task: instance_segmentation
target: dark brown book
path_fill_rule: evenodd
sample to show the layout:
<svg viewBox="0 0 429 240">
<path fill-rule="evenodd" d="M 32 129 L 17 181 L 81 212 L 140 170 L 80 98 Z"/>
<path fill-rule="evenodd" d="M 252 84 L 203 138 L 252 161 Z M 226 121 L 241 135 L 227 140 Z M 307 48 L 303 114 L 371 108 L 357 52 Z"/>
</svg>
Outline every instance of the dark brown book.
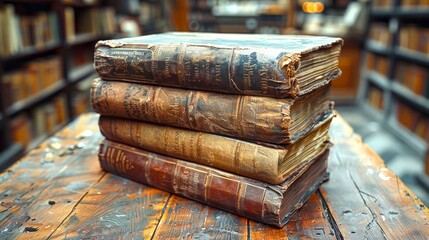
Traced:
<svg viewBox="0 0 429 240">
<path fill-rule="evenodd" d="M 308 160 L 326 150 L 330 145 L 328 131 L 332 118 L 332 114 L 315 126 L 313 130 L 293 144 L 285 145 L 263 145 L 224 136 L 179 128 L 120 118 L 101 116 L 99 120 L 99 125 L 101 132 L 107 139 L 161 154 L 213 167 L 237 174 L 273 184 L 278 184 L 284 181 L 293 172 Z"/>
<path fill-rule="evenodd" d="M 188 198 L 267 224 L 279 227 L 284 226 L 294 212 L 302 206 L 311 194 L 315 192 L 326 177 L 327 161 L 329 150 L 325 150 L 312 159 L 308 159 L 305 165 L 295 171 L 282 183 L 278 185 L 273 185 L 221 171 L 211 167 L 180 160 L 166 156 L 157 154 L 115 142 L 105 140 L 100 144 L 99 157 L 100 165 L 105 170 L 129 179 L 161 189 L 180 196 Z"/>
<path fill-rule="evenodd" d="M 94 66 L 100 77 L 109 80 L 129 81 L 143 83 L 191 89 L 202 90 L 248 95 L 259 95 L 279 98 L 300 96 L 328 83 L 341 74 L 337 64 L 343 41 L 339 38 L 316 36 L 282 35 L 240 34 L 200 33 L 170 32 L 168 33 L 156 34 L 137 37 L 100 41 L 96 45 L 96 50 L 94 56 Z"/>
<path fill-rule="evenodd" d="M 164 87 L 116 81 L 106 81 L 96 78 L 92 83 L 91 92 L 91 104 L 94 111 L 105 116 L 113 116 L 145 121 L 159 124 L 180 127 L 200 131 L 256 141 L 266 142 L 276 144 L 289 144 L 295 142 L 309 131 L 327 114 L 332 111 L 333 104 L 328 100 L 330 84 L 317 89 L 313 92 L 294 99 L 289 98 L 280 99 L 257 96 L 251 96 L 219 93 L 213 92 Z"/>
</svg>

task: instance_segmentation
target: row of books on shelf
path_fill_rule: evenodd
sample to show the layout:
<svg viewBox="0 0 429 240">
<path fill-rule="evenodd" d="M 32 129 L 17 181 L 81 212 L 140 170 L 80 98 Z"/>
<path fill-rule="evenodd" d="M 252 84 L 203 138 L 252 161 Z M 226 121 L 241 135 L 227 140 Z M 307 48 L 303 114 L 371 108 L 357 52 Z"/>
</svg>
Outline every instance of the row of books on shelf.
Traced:
<svg viewBox="0 0 429 240">
<path fill-rule="evenodd" d="M 94 73 L 74 85 L 74 89 L 73 93 L 72 104 L 71 103 L 73 115 L 76 116 L 88 111 L 90 109 L 89 105 L 90 101 L 90 93 L 91 83 L 95 76 L 96 78 L 96 74 Z"/>
<path fill-rule="evenodd" d="M 427 69 L 419 65 L 407 63 L 408 62 L 398 61 L 395 67 L 394 80 L 412 92 L 420 96 L 425 97 L 429 99 L 429 73 Z M 385 77 L 388 77 L 389 58 L 382 56 L 377 55 L 373 53 L 369 52 L 366 57 L 366 68 L 375 72 Z"/>
<path fill-rule="evenodd" d="M 399 42 L 399 46 L 404 49 L 410 50 L 418 52 L 425 54 L 429 57 L 429 28 L 427 27 L 422 27 L 417 25 L 413 25 L 409 25 L 401 26 L 399 34 L 400 36 Z"/>
<path fill-rule="evenodd" d="M 388 58 L 384 56 L 377 55 L 371 52 L 368 52 L 366 58 L 366 69 L 371 70 L 377 72 L 382 75 L 386 77 L 388 75 L 389 65 L 389 58 Z"/>
<path fill-rule="evenodd" d="M 412 92 L 420 96 L 425 97 L 429 100 L 429 74 L 428 69 L 415 64 L 411 64 L 404 62 L 399 62 L 395 69 L 395 80 L 403 86 L 408 89 Z"/>
<path fill-rule="evenodd" d="M 15 13 L 15 6 L 11 4 L 7 4 L 0 7 L 0 56 L 7 57 L 18 53 L 27 49 L 42 49 L 50 44 L 58 43 L 60 39 L 59 35 L 58 16 L 56 12 L 48 11 L 50 12 L 38 12 L 25 15 Z"/>
<path fill-rule="evenodd" d="M 61 57 L 57 55 L 50 56 L 38 59 L 28 62 L 25 66 L 4 74 L 1 82 L 1 86 L 3 90 L 2 99 L 5 106 L 9 106 L 13 104 L 38 94 L 43 90 L 54 85 L 63 79 L 63 69 Z"/>
<path fill-rule="evenodd" d="M 400 2 L 400 6 L 405 8 L 412 7 L 429 7 L 429 0 L 403 0 L 401 1 Z M 393 5 L 394 1 L 392 0 L 374 0 L 370 2 L 372 2 L 372 6 L 375 8 L 391 8 Z"/>
<path fill-rule="evenodd" d="M 367 94 L 367 100 L 370 105 L 374 108 L 381 112 L 383 110 L 384 106 L 383 91 L 380 89 L 374 86 L 370 86 L 368 89 Z"/>
<path fill-rule="evenodd" d="M 397 122 L 417 136 L 429 143 L 429 115 L 425 114 L 402 102 L 398 99 L 396 99 L 395 116 Z M 374 86 L 370 86 L 367 93 L 367 100 L 370 106 L 371 106 L 378 111 L 381 112 L 383 111 L 384 103 L 384 96 L 382 90 Z"/>
<path fill-rule="evenodd" d="M 429 0 L 401 0 L 400 2 L 402 7 L 429 7 Z"/>
<path fill-rule="evenodd" d="M 95 36 L 104 36 L 109 35 L 115 33 L 117 29 L 116 22 L 116 18 L 115 9 L 112 7 L 92 8 L 84 9 L 69 7 L 65 8 L 65 24 L 66 40 L 70 42 L 75 41 L 78 36 L 86 35 Z"/>
<path fill-rule="evenodd" d="M 429 143 L 429 115 L 426 115 L 414 109 L 410 106 L 399 101 L 396 104 L 396 116 L 397 122 L 418 136 L 425 141 Z"/>
<path fill-rule="evenodd" d="M 391 42 L 392 36 L 389 31 L 389 29 L 387 23 L 379 22 L 375 22 L 377 23 L 372 23 L 369 30 L 369 38 L 374 41 L 386 47 L 389 46 L 390 46 Z"/>
<path fill-rule="evenodd" d="M 12 140 L 23 145 L 23 146 L 27 146 L 35 139 L 51 132 L 66 122 L 69 118 L 67 113 L 66 96 L 61 94 L 50 102 L 44 104 L 37 107 L 29 113 L 25 112 L 20 114 L 12 119 L 11 120 L 11 126 Z"/>
<path fill-rule="evenodd" d="M 68 122 L 70 118 L 67 109 L 67 100 L 65 95 L 61 94 L 52 100 L 34 108 L 31 112 L 24 112 L 11 119 L 11 126 L 12 140 L 17 143 L 19 143 L 24 146 L 28 146 L 36 139 L 48 135 Z M 88 111 L 89 104 L 88 103 L 88 99 L 85 93 L 77 93 L 72 97 L 72 103 L 73 115 L 76 116 L 84 112 Z"/>
<path fill-rule="evenodd" d="M 373 7 L 376 8 L 388 8 L 392 7 L 393 3 L 393 0 L 375 0 L 371 1 Z"/>
</svg>

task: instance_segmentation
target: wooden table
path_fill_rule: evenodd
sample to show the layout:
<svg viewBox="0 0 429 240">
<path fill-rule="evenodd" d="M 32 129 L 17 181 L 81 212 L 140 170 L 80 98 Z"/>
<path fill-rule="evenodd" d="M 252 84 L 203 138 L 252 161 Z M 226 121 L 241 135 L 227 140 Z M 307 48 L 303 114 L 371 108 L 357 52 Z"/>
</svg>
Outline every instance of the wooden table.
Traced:
<svg viewBox="0 0 429 240">
<path fill-rule="evenodd" d="M 372 150 L 368 148 L 341 117 L 336 117 L 332 124 L 331 134 L 334 145 L 331 152 L 329 162 L 330 180 L 323 185 L 293 217 L 284 228 L 274 228 L 192 201 L 106 173 L 100 169 L 97 158 L 98 144 L 101 137 L 97 125 L 98 116 L 94 114 L 87 114 L 82 116 L 32 151 L 0 176 L 0 239 L 146 239 L 155 238 L 160 239 L 183 238 L 206 239 L 210 238 L 227 239 L 291 239 L 306 238 L 333 239 L 337 238 L 356 239 L 429 239 L 429 211 L 401 181 L 395 174 L 385 167 L 384 163 Z"/>
</svg>

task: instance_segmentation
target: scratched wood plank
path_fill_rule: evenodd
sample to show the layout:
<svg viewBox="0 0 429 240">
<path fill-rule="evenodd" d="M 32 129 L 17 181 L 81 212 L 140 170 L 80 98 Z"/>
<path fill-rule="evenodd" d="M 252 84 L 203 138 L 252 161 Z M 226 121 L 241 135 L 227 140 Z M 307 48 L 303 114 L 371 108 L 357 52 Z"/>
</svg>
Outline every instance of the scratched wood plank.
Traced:
<svg viewBox="0 0 429 240">
<path fill-rule="evenodd" d="M 39 148 L 32 151 L 0 176 L 0 197 L 2 195 L 0 213 L 0 227 L 1 237 L 7 239 L 44 239 L 50 236 L 67 216 L 91 186 L 99 180 L 103 173 L 97 163 L 96 152 L 97 145 L 101 137 L 96 126 L 97 116 L 92 114 L 83 116 L 51 138 L 43 143 Z M 84 131 L 84 136 L 75 136 Z"/>
<path fill-rule="evenodd" d="M 327 210 L 344 238 L 349 239 L 425 239 L 429 236 L 429 211 L 403 183 L 393 172 L 386 168 L 382 159 L 365 145 L 361 141 L 359 136 L 353 135 L 353 131 L 341 117 L 337 117 L 332 123 L 330 134 L 334 143 L 329 160 L 330 180 L 321 187 L 320 191 L 327 206 Z"/>
<path fill-rule="evenodd" d="M 134 182 L 121 177 L 107 173 L 96 185 L 94 185 L 91 189 L 75 208 L 70 215 L 52 236 L 52 239 L 150 239 L 154 232 L 170 194 L 169 193 Z"/>
<path fill-rule="evenodd" d="M 248 220 L 233 214 L 213 208 L 203 204 L 173 195 L 172 195 L 155 233 L 154 239 L 247 239 L 247 224 Z"/>
<path fill-rule="evenodd" d="M 251 221 L 250 222 L 249 227 L 250 239 L 323 239 L 335 239 L 335 234 L 326 216 L 320 199 L 317 193 L 314 193 L 307 201 L 291 218 L 285 226 L 281 228 L 274 228 L 267 225 Z"/>
</svg>

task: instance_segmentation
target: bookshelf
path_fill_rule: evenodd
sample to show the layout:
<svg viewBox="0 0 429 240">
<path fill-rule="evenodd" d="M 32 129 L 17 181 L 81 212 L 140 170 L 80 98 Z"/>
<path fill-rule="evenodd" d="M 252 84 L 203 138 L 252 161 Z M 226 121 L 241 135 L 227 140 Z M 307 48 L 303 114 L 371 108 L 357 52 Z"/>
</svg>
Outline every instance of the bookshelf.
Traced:
<svg viewBox="0 0 429 240">
<path fill-rule="evenodd" d="M 429 19 L 429 2 L 422 0 L 413 1 L 403 0 L 380 0 L 372 1 L 368 29 L 368 37 L 365 44 L 364 63 L 362 67 L 362 82 L 358 98 L 369 115 L 374 116 L 375 120 L 385 123 L 386 127 L 416 151 L 422 158 L 427 154 L 429 143 L 429 27 L 427 23 Z"/>
<path fill-rule="evenodd" d="M 117 31 L 116 16 L 115 9 L 102 0 L 0 0 L 0 149 L 0 170 L 5 168 L 24 153 L 37 145 L 48 136 L 69 122 L 81 113 L 89 109 L 89 83 L 96 76 L 92 66 L 94 45 L 98 40 L 115 38 Z"/>
</svg>

